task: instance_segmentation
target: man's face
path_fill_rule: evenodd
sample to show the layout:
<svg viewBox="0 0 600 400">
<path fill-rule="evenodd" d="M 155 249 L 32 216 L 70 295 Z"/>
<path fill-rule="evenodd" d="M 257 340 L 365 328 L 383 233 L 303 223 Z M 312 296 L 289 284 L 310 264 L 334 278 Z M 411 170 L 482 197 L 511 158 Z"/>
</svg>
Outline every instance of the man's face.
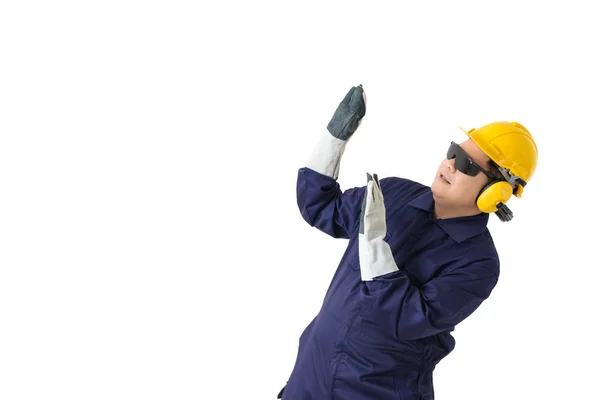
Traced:
<svg viewBox="0 0 600 400">
<path fill-rule="evenodd" d="M 483 187 L 489 182 L 489 178 L 481 171 L 475 176 L 470 176 L 463 173 L 455 168 L 455 159 L 450 159 L 444 158 L 440 165 L 435 178 L 431 186 L 435 201 L 447 207 L 467 208 L 476 206 L 476 198 Z M 459 145 L 477 165 L 487 170 L 489 158 L 470 138 Z"/>
</svg>

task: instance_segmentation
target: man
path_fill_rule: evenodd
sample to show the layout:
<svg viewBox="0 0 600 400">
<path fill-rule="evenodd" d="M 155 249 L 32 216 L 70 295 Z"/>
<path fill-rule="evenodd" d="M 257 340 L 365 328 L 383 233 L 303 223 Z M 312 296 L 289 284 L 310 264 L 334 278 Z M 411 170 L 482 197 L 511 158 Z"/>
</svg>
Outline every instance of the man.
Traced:
<svg viewBox="0 0 600 400">
<path fill-rule="evenodd" d="M 336 180 L 345 146 L 358 127 L 366 111 L 366 102 L 362 85 L 351 89 L 339 106 L 305 167 L 299 170 L 297 185 L 298 206 L 304 219 L 311 225 L 333 237 L 349 239 L 348 247 L 335 273 L 319 313 L 311 322 L 300 337 L 297 359 L 290 377 L 278 397 L 285 400 L 322 399 L 434 399 L 432 373 L 437 363 L 453 350 L 455 342 L 450 333 L 456 325 L 473 313 L 490 294 L 499 277 L 499 258 L 487 227 L 489 213 L 494 212 L 504 222 L 513 217 L 506 204 L 512 195 L 520 197 L 537 164 L 537 148 L 529 132 L 519 123 L 497 122 L 466 132 L 470 138 L 460 144 L 452 142 L 430 187 L 406 179 L 391 177 L 379 180 L 376 175 L 367 174 L 367 186 L 341 191 Z"/>
</svg>

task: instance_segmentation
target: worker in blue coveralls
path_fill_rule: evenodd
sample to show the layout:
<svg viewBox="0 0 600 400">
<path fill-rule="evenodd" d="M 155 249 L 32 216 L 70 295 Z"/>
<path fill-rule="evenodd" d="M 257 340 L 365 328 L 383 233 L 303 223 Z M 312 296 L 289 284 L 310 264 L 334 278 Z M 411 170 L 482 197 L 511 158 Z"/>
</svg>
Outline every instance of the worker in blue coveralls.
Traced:
<svg viewBox="0 0 600 400">
<path fill-rule="evenodd" d="M 514 122 L 497 122 L 466 132 L 469 138 L 459 144 L 451 143 L 430 187 L 407 179 L 390 177 L 379 180 L 376 175 L 367 174 L 367 185 L 342 192 L 337 181 L 341 158 L 345 147 L 366 113 L 366 97 L 360 85 L 351 89 L 340 104 L 306 164 L 298 173 L 297 200 L 301 214 L 308 224 L 335 238 L 349 239 L 348 246 L 330 284 L 319 313 L 309 324 L 300 337 L 297 358 L 292 373 L 278 397 L 287 400 L 434 399 L 432 373 L 437 363 L 454 349 L 455 342 L 450 333 L 456 325 L 472 314 L 491 293 L 499 278 L 499 258 L 487 225 L 489 214 L 494 213 L 503 221 L 510 221 L 512 213 L 505 204 L 513 195 L 520 197 L 537 164 L 537 148 L 531 134 L 521 124 Z"/>
</svg>

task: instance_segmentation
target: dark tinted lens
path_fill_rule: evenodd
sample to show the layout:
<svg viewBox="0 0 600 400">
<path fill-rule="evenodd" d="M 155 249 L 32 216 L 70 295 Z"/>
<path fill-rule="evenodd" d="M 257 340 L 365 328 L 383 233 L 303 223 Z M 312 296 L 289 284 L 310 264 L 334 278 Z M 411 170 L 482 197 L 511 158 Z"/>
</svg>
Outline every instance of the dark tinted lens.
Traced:
<svg viewBox="0 0 600 400">
<path fill-rule="evenodd" d="M 452 142 L 448 150 L 447 158 L 450 159 L 455 158 L 455 168 L 461 172 L 470 176 L 475 176 L 479 172 L 476 167 L 471 164 L 470 159 L 467 154 L 458 144 Z"/>
</svg>

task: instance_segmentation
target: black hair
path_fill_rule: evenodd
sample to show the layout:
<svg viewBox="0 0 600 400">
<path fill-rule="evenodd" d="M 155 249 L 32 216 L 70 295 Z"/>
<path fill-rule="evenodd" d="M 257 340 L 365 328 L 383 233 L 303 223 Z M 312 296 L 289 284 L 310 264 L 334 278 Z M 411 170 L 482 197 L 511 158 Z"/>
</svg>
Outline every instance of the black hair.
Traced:
<svg viewBox="0 0 600 400">
<path fill-rule="evenodd" d="M 497 166 L 492 160 L 488 160 L 487 164 L 486 165 L 486 169 L 489 173 L 491 175 L 495 178 L 493 179 L 502 180 L 506 180 L 502 174 L 501 173 Z M 492 179 L 490 177 L 490 183 Z"/>
</svg>

